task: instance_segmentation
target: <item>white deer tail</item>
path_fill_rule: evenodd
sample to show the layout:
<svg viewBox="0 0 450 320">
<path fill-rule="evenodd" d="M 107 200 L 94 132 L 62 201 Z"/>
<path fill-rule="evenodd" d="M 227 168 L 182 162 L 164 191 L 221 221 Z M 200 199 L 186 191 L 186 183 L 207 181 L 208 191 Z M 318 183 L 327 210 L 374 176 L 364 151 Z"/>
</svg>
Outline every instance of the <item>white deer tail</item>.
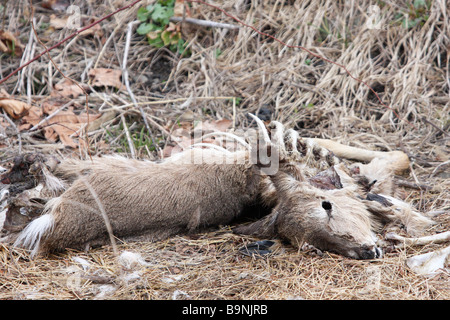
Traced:
<svg viewBox="0 0 450 320">
<path fill-rule="evenodd" d="M 61 197 L 57 197 L 52 199 L 48 201 L 44 210 L 44 214 L 27 225 L 21 232 L 14 243 L 14 246 L 21 247 L 26 249 L 31 250 L 31 257 L 35 257 L 38 252 L 39 252 L 41 239 L 46 236 L 52 231 L 55 221 L 53 211 L 58 206 L 61 201 Z"/>
</svg>

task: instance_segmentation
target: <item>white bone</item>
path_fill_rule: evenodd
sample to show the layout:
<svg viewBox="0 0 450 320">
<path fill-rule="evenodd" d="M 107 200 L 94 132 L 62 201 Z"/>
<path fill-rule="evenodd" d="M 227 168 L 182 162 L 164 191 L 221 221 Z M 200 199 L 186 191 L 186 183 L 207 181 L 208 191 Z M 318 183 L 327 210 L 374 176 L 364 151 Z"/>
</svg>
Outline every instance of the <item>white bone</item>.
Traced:
<svg viewBox="0 0 450 320">
<path fill-rule="evenodd" d="M 343 145 L 337 142 L 328 139 L 324 139 L 314 138 L 314 142 L 323 147 L 334 153 L 337 157 L 341 158 L 357 160 L 358 161 L 369 162 L 375 158 L 388 159 L 389 161 L 389 165 L 396 173 L 401 172 L 409 168 L 409 164 L 410 164 L 408 156 L 404 153 L 400 151 L 383 152 L 379 151 L 375 151 Z"/>
<path fill-rule="evenodd" d="M 450 246 L 431 252 L 411 257 L 406 260 L 406 264 L 410 269 L 419 274 L 428 276 L 432 276 L 439 272 L 440 269 L 444 269 L 447 260 L 450 255 Z"/>
<path fill-rule="evenodd" d="M 424 245 L 434 243 L 436 244 L 445 242 L 450 241 L 450 231 L 446 231 L 448 232 L 444 232 L 429 236 L 419 237 L 413 238 L 409 238 L 398 235 L 394 233 L 390 233 L 386 234 L 385 238 L 388 240 L 394 240 L 402 242 L 404 245 L 408 245 L 412 246 L 417 245 Z"/>
<path fill-rule="evenodd" d="M 231 154 L 233 153 L 224 148 L 217 145 L 216 145 L 209 143 L 197 143 L 192 145 L 191 144 L 190 148 L 202 147 L 206 147 L 210 148 L 223 152 L 227 154 Z"/>
<path fill-rule="evenodd" d="M 264 141 L 266 144 L 270 144 L 271 141 L 266 128 L 263 122 L 256 116 L 250 113 L 249 112 L 249 116 L 253 118 L 257 124 L 263 135 Z"/>
<path fill-rule="evenodd" d="M 280 122 L 276 121 L 272 121 L 270 124 L 270 126 L 275 126 L 275 130 L 272 133 L 272 140 L 279 149 L 280 151 L 284 153 L 286 150 L 285 151 L 284 138 L 284 127 Z"/>
<path fill-rule="evenodd" d="M 231 133 L 225 132 L 211 132 L 213 133 L 209 133 L 202 136 L 202 140 L 203 140 L 212 136 L 219 136 L 217 135 L 225 136 L 234 140 L 238 142 L 248 149 L 252 148 L 251 147 L 245 140 L 238 136 Z"/>
<path fill-rule="evenodd" d="M 288 142 L 291 144 L 290 147 L 291 148 L 293 152 L 298 152 L 297 145 L 297 141 L 298 143 L 299 136 L 298 132 L 292 129 L 288 129 L 285 134 L 288 136 Z"/>
</svg>

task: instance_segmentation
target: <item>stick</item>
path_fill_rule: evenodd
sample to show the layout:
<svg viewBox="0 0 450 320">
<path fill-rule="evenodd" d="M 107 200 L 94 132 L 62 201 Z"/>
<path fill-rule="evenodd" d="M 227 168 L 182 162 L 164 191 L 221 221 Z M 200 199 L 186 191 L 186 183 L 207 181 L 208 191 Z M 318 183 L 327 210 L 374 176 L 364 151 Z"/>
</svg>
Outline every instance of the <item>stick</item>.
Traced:
<svg viewBox="0 0 450 320">
<path fill-rule="evenodd" d="M 130 149 L 131 154 L 133 159 L 136 159 L 136 154 L 133 142 L 130 135 L 125 119 L 124 115 L 122 114 L 120 115 L 121 119 L 122 123 L 123 123 L 124 129 L 126 136 Z"/>
<path fill-rule="evenodd" d="M 122 78 L 124 79 L 126 87 L 132 101 L 136 108 L 138 108 L 144 121 L 144 123 L 148 131 L 151 141 L 152 145 L 155 145 L 153 135 L 149 125 L 144 111 L 142 107 L 138 105 L 134 95 L 129 84 L 128 76 L 128 72 L 126 67 L 127 63 L 129 48 L 130 47 L 131 35 L 134 25 L 141 21 L 133 21 L 128 24 L 128 26 L 126 39 L 126 43 L 124 51 L 123 63 Z"/>
<path fill-rule="evenodd" d="M 190 18 L 176 17 L 174 16 L 169 19 L 169 21 L 174 22 L 179 22 L 188 23 L 205 27 L 225 28 L 226 29 L 238 29 L 241 27 L 238 25 L 224 23 L 221 23 L 208 20 L 204 20 L 192 18 Z"/>
<path fill-rule="evenodd" d="M 49 120 L 55 116 L 61 111 L 65 108 L 73 104 L 75 102 L 73 101 L 69 101 L 69 102 L 63 105 L 54 112 L 49 115 L 45 118 L 43 119 L 37 124 L 31 128 L 30 127 L 29 132 L 32 132 L 38 129 L 41 125 Z"/>
</svg>

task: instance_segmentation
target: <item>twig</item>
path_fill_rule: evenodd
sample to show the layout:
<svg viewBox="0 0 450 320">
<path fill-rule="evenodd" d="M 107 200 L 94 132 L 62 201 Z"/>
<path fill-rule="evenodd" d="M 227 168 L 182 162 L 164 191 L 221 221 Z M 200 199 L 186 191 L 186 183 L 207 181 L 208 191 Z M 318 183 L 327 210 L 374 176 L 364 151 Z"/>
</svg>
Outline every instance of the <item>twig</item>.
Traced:
<svg viewBox="0 0 450 320">
<path fill-rule="evenodd" d="M 47 122 L 65 108 L 73 104 L 75 102 L 73 101 L 69 101 L 69 102 L 63 105 L 54 112 L 49 115 L 45 118 L 40 121 L 40 122 L 28 130 L 30 132 L 32 132 L 38 129 L 39 129 L 42 124 Z"/>
<path fill-rule="evenodd" d="M 190 97 L 186 98 L 180 98 L 164 100 L 149 101 L 143 102 L 138 102 L 137 105 L 154 105 L 171 103 L 175 103 L 184 102 L 192 98 Z M 197 97 L 194 99 L 200 101 L 211 100 L 231 100 L 235 98 L 236 97 L 230 96 L 217 96 L 215 97 Z M 119 106 L 112 106 L 110 103 L 111 109 L 115 110 L 117 110 L 124 109 L 135 105 L 132 103 L 130 104 L 126 104 Z M 102 105 L 99 109 L 99 111 L 103 111 L 110 110 L 110 109 L 104 109 Z"/>
<path fill-rule="evenodd" d="M 450 165 L 450 160 L 448 160 L 438 165 L 433 171 L 430 175 L 429 178 L 433 177 L 441 171 L 444 169 L 445 169 L 445 167 Z M 443 169 L 442 168 L 443 166 Z"/>
<path fill-rule="evenodd" d="M 133 26 L 141 21 L 131 21 L 128 25 L 125 48 L 124 51 L 122 77 L 125 82 L 126 87 L 132 101 L 136 108 L 138 108 L 144 121 L 144 123 L 148 131 L 151 141 L 152 145 L 155 145 L 154 138 L 146 117 L 145 113 L 142 107 L 138 105 L 134 95 L 129 84 L 127 66 L 128 55 L 133 27 Z"/>
<path fill-rule="evenodd" d="M 121 118 L 122 124 L 123 122 L 124 129 L 128 143 L 130 148 L 130 152 L 132 156 L 133 159 L 136 159 L 136 154 L 133 142 L 130 135 L 129 130 L 126 123 L 125 118 L 123 114 L 123 112 L 120 116 Z"/>
<path fill-rule="evenodd" d="M 395 184 L 401 187 L 405 187 L 420 190 L 429 190 L 433 189 L 433 186 L 428 185 L 424 184 L 420 184 L 403 180 L 398 179 Z"/>
<path fill-rule="evenodd" d="M 424 117 L 423 116 L 422 120 L 427 123 L 429 124 L 439 131 L 445 135 L 450 136 L 450 134 L 444 130 L 440 128 L 436 125 Z"/>
<path fill-rule="evenodd" d="M 204 20 L 192 18 L 189 18 L 177 17 L 174 16 L 169 19 L 172 22 L 184 22 L 188 23 L 205 27 L 223 28 L 228 29 L 238 29 L 241 27 L 238 25 L 224 23 L 221 23 L 208 20 Z"/>
</svg>

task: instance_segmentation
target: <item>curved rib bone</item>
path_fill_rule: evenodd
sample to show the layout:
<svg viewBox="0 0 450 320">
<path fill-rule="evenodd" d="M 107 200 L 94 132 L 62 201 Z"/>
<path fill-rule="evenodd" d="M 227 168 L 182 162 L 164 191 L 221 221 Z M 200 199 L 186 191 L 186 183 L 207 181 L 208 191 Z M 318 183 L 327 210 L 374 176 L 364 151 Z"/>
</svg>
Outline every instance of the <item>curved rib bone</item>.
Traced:
<svg viewBox="0 0 450 320">
<path fill-rule="evenodd" d="M 201 137 L 203 139 L 201 140 L 214 136 L 224 136 L 236 141 L 242 145 L 247 149 L 250 150 L 251 147 L 245 140 L 238 136 L 234 134 L 227 132 L 223 132 L 217 131 L 219 132 L 214 132 L 206 134 Z"/>
<path fill-rule="evenodd" d="M 264 141 L 266 144 L 270 144 L 271 142 L 269 135 L 265 126 L 263 122 L 256 116 L 250 113 L 249 112 L 249 116 L 253 118 L 257 124 L 263 135 Z"/>
</svg>

